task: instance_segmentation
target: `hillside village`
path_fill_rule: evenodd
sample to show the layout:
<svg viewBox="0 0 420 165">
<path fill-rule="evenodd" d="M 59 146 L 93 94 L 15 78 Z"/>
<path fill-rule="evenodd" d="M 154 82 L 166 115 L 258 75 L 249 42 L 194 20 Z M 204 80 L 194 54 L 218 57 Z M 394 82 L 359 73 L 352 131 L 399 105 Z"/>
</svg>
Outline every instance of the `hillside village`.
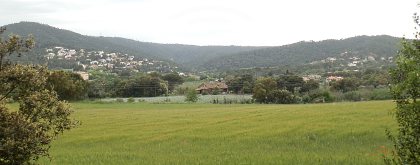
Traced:
<svg viewBox="0 0 420 165">
<path fill-rule="evenodd" d="M 65 47 L 55 46 L 57 47 L 46 48 L 44 58 L 49 62 L 53 63 L 58 61 L 61 63 L 72 63 L 74 67 L 69 69 L 82 76 L 82 79 L 89 80 L 89 75 L 88 71 L 92 70 L 107 71 L 105 72 L 117 73 L 123 71 L 138 72 L 149 73 L 154 72 L 163 73 L 178 72 L 180 76 L 192 75 L 186 73 L 180 72 L 180 69 L 175 65 L 170 63 L 149 58 L 142 58 L 137 56 L 115 52 L 109 52 L 98 50 L 88 51 L 84 49 L 70 49 Z M 386 57 L 373 54 L 365 55 L 361 55 L 357 52 L 342 52 L 339 56 L 333 57 L 328 57 L 322 60 L 310 62 L 308 65 L 317 66 L 325 66 L 327 65 L 331 67 L 336 71 L 347 71 L 358 72 L 369 67 L 377 68 L 392 65 L 393 61 L 393 57 Z M 346 77 L 334 75 L 334 71 L 330 73 L 302 74 L 301 76 L 305 82 L 313 80 L 322 84 L 340 80 Z"/>
<path fill-rule="evenodd" d="M 143 58 L 136 56 L 127 54 L 123 54 L 118 52 L 107 52 L 99 50 L 93 51 L 89 51 L 82 49 L 79 50 L 56 46 L 58 47 L 46 48 L 44 58 L 48 61 L 58 60 L 63 61 L 70 63 L 73 63 L 78 67 L 69 69 L 75 69 L 80 71 L 95 70 L 106 70 L 110 71 L 121 70 L 125 70 L 137 72 L 171 72 L 176 71 L 179 67 L 169 64 L 168 62 L 156 60 L 148 58 Z"/>
<path fill-rule="evenodd" d="M 381 56 L 374 54 L 364 55 L 360 55 L 357 51 L 355 52 L 348 51 L 341 53 L 339 56 L 335 57 L 328 57 L 322 60 L 315 61 L 308 63 L 311 65 L 321 65 L 330 64 L 338 70 L 359 71 L 368 67 L 375 67 L 380 68 L 384 66 L 386 66 L 393 65 L 394 61 L 393 57 L 392 56 L 388 57 Z"/>
</svg>

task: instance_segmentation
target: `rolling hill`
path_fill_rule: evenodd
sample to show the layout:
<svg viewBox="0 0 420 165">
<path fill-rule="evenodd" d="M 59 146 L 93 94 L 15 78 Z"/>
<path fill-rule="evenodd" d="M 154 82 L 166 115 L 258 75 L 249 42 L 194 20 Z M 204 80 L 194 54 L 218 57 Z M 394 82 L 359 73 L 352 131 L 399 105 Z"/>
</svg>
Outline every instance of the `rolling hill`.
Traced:
<svg viewBox="0 0 420 165">
<path fill-rule="evenodd" d="M 41 55 L 45 52 L 45 48 L 61 46 L 73 49 L 100 50 L 111 52 L 116 52 L 125 53 L 139 57 L 156 59 L 174 63 L 189 70 L 202 71 L 210 70 L 219 71 L 244 68 L 260 67 L 293 66 L 305 64 L 331 57 L 338 57 L 343 55 L 343 53 L 356 57 L 363 58 L 370 56 L 377 57 L 394 57 L 398 49 L 399 38 L 384 35 L 378 36 L 360 36 L 338 40 L 327 40 L 315 42 L 300 42 L 288 45 L 273 47 L 263 47 L 221 46 L 202 46 L 175 44 L 163 44 L 137 41 L 118 37 L 98 37 L 82 35 L 74 32 L 57 28 L 43 24 L 31 22 L 22 22 L 6 25 L 6 35 L 12 33 L 24 36 L 29 34 L 33 34 L 36 40 L 37 45 L 32 54 Z M 35 61 L 43 56 L 33 56 L 30 60 Z"/>
<path fill-rule="evenodd" d="M 36 38 L 36 53 L 40 53 L 39 50 L 51 47 L 60 46 L 74 49 L 101 50 L 111 52 L 118 52 L 148 58 L 156 58 L 162 60 L 172 61 L 186 67 L 191 67 L 205 60 L 230 54 L 257 49 L 262 47 L 220 46 L 199 46 L 175 44 L 162 44 L 136 41 L 134 40 L 116 37 L 98 37 L 82 35 L 74 32 L 53 27 L 48 25 L 32 22 L 21 22 L 19 23 L 11 24 L 4 26 L 7 28 L 6 35 L 12 33 L 24 36 L 31 34 Z"/>
<path fill-rule="evenodd" d="M 315 61 L 324 59 L 329 57 L 336 58 L 344 55 L 357 57 L 360 58 L 365 58 L 369 56 L 376 57 L 391 57 L 395 56 L 398 50 L 398 43 L 402 40 L 399 38 L 383 35 L 379 36 L 360 36 L 339 40 L 327 40 L 316 42 L 300 42 L 283 46 L 266 48 L 243 52 L 213 59 L 202 65 L 199 67 L 209 70 L 215 70 L 234 69 L 256 67 L 270 67 L 286 65 L 300 65 L 309 63 Z"/>
</svg>

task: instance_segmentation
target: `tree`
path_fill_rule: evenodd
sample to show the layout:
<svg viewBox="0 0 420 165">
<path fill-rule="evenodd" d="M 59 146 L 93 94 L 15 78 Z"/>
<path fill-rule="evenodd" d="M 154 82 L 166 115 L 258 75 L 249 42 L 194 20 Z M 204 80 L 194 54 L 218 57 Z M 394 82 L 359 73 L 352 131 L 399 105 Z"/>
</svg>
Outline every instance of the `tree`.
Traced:
<svg viewBox="0 0 420 165">
<path fill-rule="evenodd" d="M 252 75 L 248 74 L 245 74 L 241 75 L 236 75 L 235 77 L 231 78 L 227 78 L 228 76 L 225 78 L 227 80 L 227 84 L 229 88 L 229 91 L 231 91 L 234 93 L 239 94 L 237 93 L 247 94 L 252 93 L 252 89 L 254 84 L 254 79 Z"/>
<path fill-rule="evenodd" d="M 26 51 L 33 47 L 34 43 L 32 37 L 25 40 L 16 35 L 11 35 L 8 39 L 3 41 L 3 37 L 0 37 L 0 85 L 0 123 L 0 164 L 12 165 L 21 164 L 33 164 L 39 157 L 48 156 L 48 151 L 53 140 L 64 131 L 70 129 L 76 125 L 76 121 L 70 119 L 71 111 L 68 104 L 64 101 L 59 100 L 56 92 L 47 89 L 47 79 L 49 72 L 45 67 L 38 66 L 11 64 L 11 62 L 5 61 L 5 57 L 15 54 L 19 54 Z M 5 101 L 7 99 L 12 99 L 18 102 L 20 108 L 16 111 L 12 111 L 7 108 Z M 5 28 L 0 28 L 0 35 L 4 33 Z"/>
<path fill-rule="evenodd" d="M 117 87 L 116 85 L 117 90 L 116 92 L 117 96 L 124 97 L 153 97 L 162 95 L 167 94 L 168 88 L 167 83 L 158 77 L 156 77 L 149 75 L 145 75 L 143 76 L 125 79 L 118 82 Z"/>
<path fill-rule="evenodd" d="M 112 97 L 116 95 L 117 89 L 116 90 L 117 85 L 121 79 L 115 74 L 110 73 L 106 72 L 90 71 L 90 76 L 89 76 L 91 80 L 88 83 L 88 88 L 87 92 L 89 98 L 97 98 Z"/>
<path fill-rule="evenodd" d="M 301 93 L 305 92 L 309 92 L 309 91 L 318 89 L 319 87 L 319 82 L 316 81 L 311 79 L 312 80 L 310 80 L 306 82 L 304 82 L 303 86 L 302 86 L 300 91 Z"/>
<path fill-rule="evenodd" d="M 75 73 L 68 72 L 62 71 L 52 71 L 48 76 L 47 82 L 48 84 L 48 89 L 56 91 L 58 95 L 61 100 L 80 100 L 86 98 L 87 94 L 87 90 L 88 84 L 79 74 Z"/>
<path fill-rule="evenodd" d="M 303 102 L 306 103 L 316 103 L 331 102 L 333 101 L 333 97 L 331 95 L 328 90 L 327 90 L 315 89 L 317 90 L 312 90 L 307 93 L 307 94 L 303 96 Z"/>
<path fill-rule="evenodd" d="M 276 81 L 272 78 L 268 77 L 269 78 L 260 78 L 257 80 L 253 89 L 253 96 L 252 96 L 255 100 L 256 102 L 263 103 L 269 103 L 269 98 L 268 98 L 270 91 L 275 90 L 277 89 L 277 85 Z"/>
<path fill-rule="evenodd" d="M 279 89 L 283 89 L 288 90 L 288 91 L 293 93 L 295 92 L 299 92 L 302 87 L 304 84 L 303 78 L 292 74 L 288 72 L 288 70 L 287 69 L 286 75 L 280 77 L 277 82 L 278 86 Z"/>
<path fill-rule="evenodd" d="M 337 91 L 340 91 L 344 93 L 347 92 L 357 90 L 357 89 L 359 86 L 359 82 L 354 78 L 344 78 L 344 79 L 336 81 L 331 82 L 331 88 Z"/>
<path fill-rule="evenodd" d="M 389 84 L 389 72 L 388 74 L 387 70 L 378 70 L 368 69 L 361 75 L 362 84 L 366 86 L 372 86 L 375 88 L 377 88 L 379 86 L 384 86 Z"/>
<path fill-rule="evenodd" d="M 194 89 L 190 89 L 192 90 L 188 90 L 185 96 L 185 101 L 194 103 L 198 101 L 199 99 L 199 97 L 197 93 Z"/>
<path fill-rule="evenodd" d="M 416 39 L 410 40 L 403 39 L 402 47 L 398 54 L 396 62 L 396 68 L 390 70 L 391 78 L 391 92 L 396 103 L 395 117 L 398 125 L 398 134 L 394 137 L 388 130 L 387 133 L 388 136 L 394 144 L 393 158 L 385 158 L 385 162 L 388 164 L 420 164 L 420 104 L 417 100 L 420 95 L 420 43 L 419 31 L 416 34 Z M 416 14 L 414 17 L 418 28 L 419 26 L 419 18 Z"/>
<path fill-rule="evenodd" d="M 1 36 L 4 32 L 6 30 L 4 27 L 0 27 L 0 46 L 1 44 L 0 51 L 0 70 L 2 70 L 5 64 L 10 64 L 10 62 L 5 60 L 6 57 L 12 55 L 12 54 L 17 53 L 20 58 L 22 52 L 26 52 L 34 46 L 34 40 L 31 35 L 27 40 L 20 39 L 20 37 L 16 35 L 11 35 L 8 40 L 3 41 L 3 39 Z"/>
<path fill-rule="evenodd" d="M 168 81 L 168 87 L 169 91 L 171 91 L 172 92 L 175 88 L 176 86 L 181 84 L 184 83 L 184 80 L 178 73 L 174 72 L 172 73 L 167 74 L 163 76 L 162 75 L 162 79 Z"/>
<path fill-rule="evenodd" d="M 290 92 L 286 90 L 282 90 L 278 89 L 269 92 L 267 98 L 269 103 L 282 104 L 289 104 L 297 102 L 293 94 Z"/>
</svg>

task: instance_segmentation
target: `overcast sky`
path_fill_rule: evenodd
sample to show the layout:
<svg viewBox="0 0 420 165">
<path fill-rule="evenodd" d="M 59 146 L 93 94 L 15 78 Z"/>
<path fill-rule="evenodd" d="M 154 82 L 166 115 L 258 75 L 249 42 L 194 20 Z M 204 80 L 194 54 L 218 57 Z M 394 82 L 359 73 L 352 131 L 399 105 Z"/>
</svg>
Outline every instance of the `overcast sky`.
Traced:
<svg viewBox="0 0 420 165">
<path fill-rule="evenodd" d="M 414 24 L 412 18 L 413 13 L 418 10 L 417 6 L 418 0 L 66 0 L 1 0 L 0 7 L 0 25 L 4 25 L 24 21 L 30 21 L 44 23 L 56 27 L 69 30 L 86 35 L 99 36 L 112 36 L 128 38 L 142 41 L 164 43 L 175 43 L 201 45 L 282 45 L 305 40 L 318 40 L 347 38 L 359 35 L 378 35 L 385 34 L 400 37 L 404 36 L 411 37 L 414 31 Z"/>
</svg>

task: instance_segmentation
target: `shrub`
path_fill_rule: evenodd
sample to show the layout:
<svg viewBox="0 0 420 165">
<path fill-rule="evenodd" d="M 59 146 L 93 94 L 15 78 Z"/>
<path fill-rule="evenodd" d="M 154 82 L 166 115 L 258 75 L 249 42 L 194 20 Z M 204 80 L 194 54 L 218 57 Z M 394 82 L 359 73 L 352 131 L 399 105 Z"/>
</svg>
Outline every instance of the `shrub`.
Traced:
<svg viewBox="0 0 420 165">
<path fill-rule="evenodd" d="M 334 99 L 330 92 L 325 90 L 321 90 L 317 89 L 319 90 L 313 90 L 306 94 L 302 97 L 302 101 L 305 103 L 318 103 L 329 102 L 333 102 L 334 100 Z"/>
<path fill-rule="evenodd" d="M 214 89 L 211 93 L 213 95 L 218 95 L 222 93 L 222 90 L 218 88 Z"/>
<path fill-rule="evenodd" d="M 204 91 L 200 94 L 204 95 L 208 95 L 210 94 L 206 91 Z"/>
<path fill-rule="evenodd" d="M 271 91 L 268 95 L 268 101 L 271 103 L 283 104 L 287 104 L 296 103 L 296 99 L 294 95 L 290 92 L 286 90 L 273 90 L 275 91 Z"/>
<path fill-rule="evenodd" d="M 129 103 L 131 103 L 135 102 L 135 99 L 131 97 L 127 99 L 128 104 Z"/>
<path fill-rule="evenodd" d="M 199 97 L 197 93 L 194 89 L 190 90 L 189 90 L 185 96 L 185 101 L 188 102 L 193 102 L 193 103 L 198 101 L 199 99 Z"/>
<path fill-rule="evenodd" d="M 393 143 L 394 147 L 391 158 L 385 158 L 385 164 L 420 164 L 420 103 L 418 100 L 420 97 L 420 69 L 419 65 L 420 61 L 420 32 L 416 31 L 416 40 L 403 40 L 402 47 L 399 52 L 396 61 L 396 67 L 390 70 L 391 80 L 391 86 L 390 90 L 396 103 L 396 108 L 394 114 L 398 127 L 398 135 L 392 135 L 388 129 L 387 134 L 389 138 Z M 417 30 L 420 26 L 420 17 L 415 13 L 414 18 Z"/>
<path fill-rule="evenodd" d="M 348 92 L 344 93 L 344 99 L 348 101 L 360 101 L 362 100 L 362 96 L 361 96 L 360 92 L 354 91 L 350 91 L 352 92 Z"/>
<path fill-rule="evenodd" d="M 372 94 L 370 98 L 372 100 L 387 100 L 392 99 L 392 96 L 388 88 L 381 88 L 377 89 L 374 89 L 372 92 Z"/>
<path fill-rule="evenodd" d="M 166 103 L 171 102 L 171 99 L 166 97 L 164 100 L 164 102 L 168 102 Z"/>
</svg>

